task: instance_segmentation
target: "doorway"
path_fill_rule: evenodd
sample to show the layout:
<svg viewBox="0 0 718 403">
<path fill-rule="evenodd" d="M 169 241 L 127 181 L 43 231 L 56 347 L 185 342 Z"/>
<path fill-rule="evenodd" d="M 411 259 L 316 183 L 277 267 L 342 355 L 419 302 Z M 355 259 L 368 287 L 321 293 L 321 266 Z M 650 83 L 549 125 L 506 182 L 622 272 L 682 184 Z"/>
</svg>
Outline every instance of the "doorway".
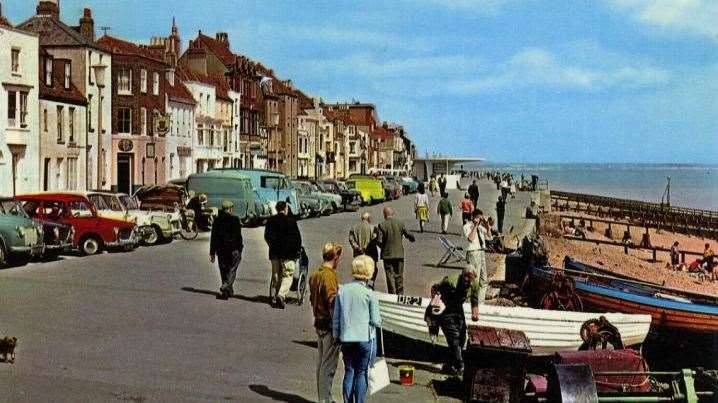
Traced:
<svg viewBox="0 0 718 403">
<path fill-rule="evenodd" d="M 117 158 L 117 187 L 119 192 L 131 194 L 133 182 L 133 154 L 122 153 L 118 153 Z"/>
</svg>

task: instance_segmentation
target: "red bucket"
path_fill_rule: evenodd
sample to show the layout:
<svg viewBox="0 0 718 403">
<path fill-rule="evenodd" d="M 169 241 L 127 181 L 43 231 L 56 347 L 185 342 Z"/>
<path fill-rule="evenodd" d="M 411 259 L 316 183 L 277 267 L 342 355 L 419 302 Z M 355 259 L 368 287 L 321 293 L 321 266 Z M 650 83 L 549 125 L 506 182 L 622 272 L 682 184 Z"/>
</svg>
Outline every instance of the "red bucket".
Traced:
<svg viewBox="0 0 718 403">
<path fill-rule="evenodd" d="M 414 384 L 414 376 L 415 368 L 410 365 L 399 365 L 399 370 L 400 384 L 404 386 L 410 386 Z"/>
</svg>

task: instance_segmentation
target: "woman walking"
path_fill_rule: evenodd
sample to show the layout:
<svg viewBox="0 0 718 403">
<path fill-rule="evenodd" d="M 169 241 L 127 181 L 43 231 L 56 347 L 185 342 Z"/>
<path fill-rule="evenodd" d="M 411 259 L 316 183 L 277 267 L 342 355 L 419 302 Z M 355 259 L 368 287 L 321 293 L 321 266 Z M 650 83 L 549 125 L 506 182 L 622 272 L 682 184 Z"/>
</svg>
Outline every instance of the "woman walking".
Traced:
<svg viewBox="0 0 718 403">
<path fill-rule="evenodd" d="M 332 327 L 334 339 L 340 340 L 345 372 L 343 383 L 343 398 L 345 403 L 362 403 L 366 400 L 367 388 L 367 373 L 371 360 L 375 357 L 376 345 L 376 328 L 381 326 L 381 320 L 378 299 L 367 285 L 367 280 L 372 277 L 374 269 L 374 263 L 372 259 L 365 255 L 355 257 L 352 263 L 352 274 L 354 281 L 341 287 L 336 297 L 332 319 Z"/>
<path fill-rule="evenodd" d="M 435 195 L 438 190 L 438 184 L 435 176 L 433 175 L 432 175 L 429 182 L 429 190 L 431 193 L 433 198 Z M 423 183 L 421 183 L 418 185 L 423 185 Z"/>
<path fill-rule="evenodd" d="M 415 209 L 416 217 L 419 221 L 420 232 L 424 232 L 424 223 L 429 221 L 429 201 L 428 196 L 425 191 L 424 183 L 419 183 L 418 192 L 415 196 Z"/>
</svg>

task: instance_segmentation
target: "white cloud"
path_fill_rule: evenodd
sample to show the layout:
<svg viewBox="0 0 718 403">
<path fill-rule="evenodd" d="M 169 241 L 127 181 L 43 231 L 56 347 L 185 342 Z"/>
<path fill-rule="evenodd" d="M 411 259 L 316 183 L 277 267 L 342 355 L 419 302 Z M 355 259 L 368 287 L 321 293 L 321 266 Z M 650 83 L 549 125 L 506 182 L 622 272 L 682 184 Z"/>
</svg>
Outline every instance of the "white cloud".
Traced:
<svg viewBox="0 0 718 403">
<path fill-rule="evenodd" d="M 404 0 L 414 5 L 421 5 L 444 8 L 453 11 L 459 11 L 472 12 L 487 15 L 497 15 L 507 3 L 511 3 L 518 2 L 518 0 Z"/>
<path fill-rule="evenodd" d="M 714 0 L 610 0 L 610 4 L 616 9 L 629 13 L 633 19 L 647 25 L 657 26 L 663 28 L 707 37 L 718 42 L 718 1 Z"/>
</svg>

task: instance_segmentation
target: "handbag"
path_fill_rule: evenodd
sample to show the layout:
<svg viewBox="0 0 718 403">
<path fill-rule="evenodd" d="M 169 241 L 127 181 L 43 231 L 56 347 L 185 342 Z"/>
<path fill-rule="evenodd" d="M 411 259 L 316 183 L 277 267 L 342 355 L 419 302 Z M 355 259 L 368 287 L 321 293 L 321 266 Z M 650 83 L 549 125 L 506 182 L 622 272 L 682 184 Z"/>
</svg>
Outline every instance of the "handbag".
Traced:
<svg viewBox="0 0 718 403">
<path fill-rule="evenodd" d="M 390 384 L 389 372 L 387 363 L 384 357 L 379 357 L 368 367 L 368 391 L 369 395 L 373 395 L 383 389 Z M 384 356 L 383 329 L 380 328 L 380 338 L 382 354 Z"/>
</svg>

